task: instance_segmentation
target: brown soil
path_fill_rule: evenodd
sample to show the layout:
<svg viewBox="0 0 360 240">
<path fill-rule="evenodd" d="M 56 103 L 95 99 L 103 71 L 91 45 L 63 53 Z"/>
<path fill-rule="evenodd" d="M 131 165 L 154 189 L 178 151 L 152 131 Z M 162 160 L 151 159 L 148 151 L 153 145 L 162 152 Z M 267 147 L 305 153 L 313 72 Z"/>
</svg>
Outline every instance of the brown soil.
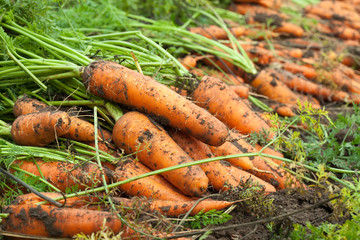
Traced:
<svg viewBox="0 0 360 240">
<path fill-rule="evenodd" d="M 331 206 L 327 203 L 325 203 L 312 209 L 306 210 L 273 222 L 272 231 L 267 227 L 267 224 L 256 224 L 249 226 L 217 231 L 206 238 L 210 240 L 223 240 L 246 239 L 285 239 L 293 229 L 293 224 L 297 223 L 298 224 L 304 225 L 308 222 L 316 226 L 317 226 L 324 222 L 339 223 L 343 223 L 344 219 L 337 219 Z M 275 206 L 275 210 L 271 216 L 273 217 L 314 206 L 316 203 L 327 199 L 327 196 L 319 197 L 318 192 L 313 189 L 310 189 L 302 192 L 296 191 L 282 190 L 268 196 L 268 197 L 273 199 L 273 206 Z M 220 227 L 225 227 L 229 225 L 247 223 L 263 219 L 266 217 L 258 218 L 249 213 L 246 206 L 237 206 L 231 214 L 233 217 L 230 221 Z"/>
</svg>

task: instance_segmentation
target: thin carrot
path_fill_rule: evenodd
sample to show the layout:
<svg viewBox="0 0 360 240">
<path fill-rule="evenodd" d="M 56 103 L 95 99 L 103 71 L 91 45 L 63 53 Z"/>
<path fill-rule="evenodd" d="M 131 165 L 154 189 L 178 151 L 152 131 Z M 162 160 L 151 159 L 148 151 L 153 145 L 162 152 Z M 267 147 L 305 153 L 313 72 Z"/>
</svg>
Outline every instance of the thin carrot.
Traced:
<svg viewBox="0 0 360 240">
<path fill-rule="evenodd" d="M 162 127 L 148 118 L 148 117 L 141 113 L 133 111 L 125 114 L 117 120 L 113 130 L 113 141 L 118 147 L 123 149 L 127 154 L 136 153 L 137 158 L 145 165 L 151 169 L 155 170 L 177 165 L 179 164 L 193 161 L 193 159 L 182 150 L 171 138 Z M 198 166 L 193 166 L 191 167 L 183 168 L 167 172 L 162 174 L 165 178 L 184 193 L 191 196 L 200 196 L 204 194 L 208 186 L 208 179 L 202 169 Z"/>
<path fill-rule="evenodd" d="M 317 97 L 325 100 L 340 101 L 346 101 L 344 102 L 352 101 L 351 95 L 343 91 L 332 89 L 324 85 L 310 81 L 285 71 L 281 71 L 279 70 L 277 74 L 280 80 L 286 84 L 290 88 L 300 92 L 305 93 L 311 94 Z"/>
<path fill-rule="evenodd" d="M 122 184 L 118 186 L 119 189 L 128 195 L 132 196 L 145 197 L 149 199 L 153 199 L 189 201 L 193 199 L 184 195 L 168 187 L 157 181 L 152 178 L 142 178 L 128 183 Z M 117 167 L 114 173 L 114 177 L 116 182 L 122 181 L 142 174 L 145 172 L 138 171 L 134 164 L 130 162 L 124 162 L 123 164 Z"/>
<path fill-rule="evenodd" d="M 103 61 L 94 61 L 85 68 L 83 75 L 83 80 L 89 91 L 96 95 L 121 104 L 131 107 L 136 108 L 142 112 L 148 114 L 155 119 L 160 120 L 161 123 L 177 128 L 181 129 L 198 139 L 212 145 L 220 145 L 225 141 L 228 130 L 226 126 L 205 110 L 197 106 L 187 99 L 181 96 L 164 85 L 151 78 L 129 69 L 116 63 Z"/>
<path fill-rule="evenodd" d="M 207 27 L 193 27 L 189 28 L 189 31 L 195 33 L 199 34 L 205 37 L 212 39 L 228 39 L 228 36 L 226 31 L 222 28 L 218 26 L 214 25 L 211 25 Z M 239 37 L 240 36 L 245 32 L 245 28 L 241 26 L 237 26 L 239 27 L 233 27 L 229 28 L 229 30 L 235 37 Z"/>
<path fill-rule="evenodd" d="M 189 70 L 195 68 L 197 64 L 198 58 L 198 56 L 188 55 L 184 57 L 185 58 L 180 59 L 181 64 L 187 69 Z"/>
<path fill-rule="evenodd" d="M 76 187 L 80 190 L 92 187 L 101 186 L 102 184 L 101 176 L 102 174 L 97 165 L 88 163 L 82 165 L 78 165 L 70 163 L 65 162 L 51 161 L 44 162 L 43 160 L 36 159 L 36 163 L 32 161 L 28 161 L 16 160 L 12 165 L 19 167 L 21 169 L 40 177 L 43 175 L 47 181 L 51 183 L 61 191 L 65 192 L 67 188 Z M 109 181 L 112 177 L 111 171 L 104 166 L 104 172 L 106 180 Z M 11 169 L 11 172 L 15 172 L 17 170 Z"/>
<path fill-rule="evenodd" d="M 270 138 L 274 137 L 274 133 L 270 131 L 270 127 L 249 108 L 242 101 L 226 84 L 217 78 L 204 76 L 194 91 L 192 92 L 191 97 L 196 104 L 206 109 L 231 128 L 235 128 L 242 133 L 260 132 L 264 131 L 268 132 Z"/>
<path fill-rule="evenodd" d="M 265 7 L 272 8 L 280 8 L 282 3 L 282 0 L 234 0 L 234 2 L 239 3 L 254 3 L 259 4 Z"/>
<path fill-rule="evenodd" d="M 262 158 L 258 156 L 250 157 L 249 160 L 251 161 L 252 167 L 250 168 L 244 168 L 241 159 L 243 158 L 238 158 L 226 159 L 233 165 L 239 167 L 263 180 L 271 184 L 277 189 L 283 189 L 289 186 L 300 186 L 300 184 L 295 177 L 288 173 L 280 167 L 276 167 L 273 163 L 272 159 L 266 158 Z M 234 139 L 232 142 L 233 147 L 229 147 L 225 149 L 221 152 L 215 152 L 218 150 L 214 147 L 210 147 L 216 156 L 224 156 L 228 155 L 241 154 L 251 152 L 257 152 L 256 148 L 252 146 L 244 140 L 245 138 L 243 135 L 232 132 L 230 136 Z"/>
<path fill-rule="evenodd" d="M 236 95 L 240 97 L 241 98 L 248 98 L 249 94 L 249 87 L 244 84 L 240 84 L 242 85 L 229 85 L 229 88 L 236 93 Z"/>
<path fill-rule="evenodd" d="M 230 166 L 223 161 L 217 161 L 213 162 L 205 163 L 198 165 L 202 168 L 209 180 L 209 184 L 217 191 L 225 191 L 238 188 L 240 183 L 230 174 L 229 170 Z M 214 157 L 214 156 L 209 146 L 182 132 L 176 131 L 171 131 L 170 135 L 179 146 L 191 157 L 195 160 L 199 160 Z"/>
<path fill-rule="evenodd" d="M 269 106 L 271 108 L 277 113 L 281 116 L 288 117 L 292 117 L 296 116 L 295 111 L 297 110 L 298 106 L 292 106 L 289 104 L 285 104 L 276 102 L 272 102 Z"/>
<path fill-rule="evenodd" d="M 273 155 L 273 156 L 282 157 L 283 159 L 284 155 L 281 152 L 277 151 L 276 151 L 273 149 L 269 147 L 265 148 L 264 149 L 263 148 L 264 147 L 258 144 L 255 144 L 255 146 L 256 150 L 260 151 L 261 150 L 263 149 L 263 150 L 262 152 L 266 154 Z M 273 159 L 271 160 L 280 165 L 284 163 L 283 161 L 277 159 Z"/>
<path fill-rule="evenodd" d="M 257 92 L 266 96 L 275 101 L 286 104 L 290 104 L 296 106 L 298 105 L 298 100 L 303 106 L 307 100 L 297 94 L 287 87 L 287 85 L 280 80 L 277 71 L 273 69 L 269 68 L 264 68 L 255 78 L 250 80 L 250 84 L 255 88 Z M 313 102 L 313 107 L 320 107 L 317 102 Z"/>
<path fill-rule="evenodd" d="M 190 215 L 195 215 L 201 211 L 206 212 L 213 210 L 221 210 L 234 204 L 235 202 L 224 201 L 216 200 L 209 200 L 205 199 L 196 204 L 196 200 L 187 201 L 175 200 L 162 200 L 156 199 L 148 200 L 144 201 L 140 199 L 138 202 L 139 208 L 143 207 L 145 211 L 153 212 L 157 212 L 163 215 L 170 217 L 178 217 L 185 214 L 190 211 L 191 208 L 195 205 L 194 209 L 190 213 Z M 122 206 L 132 207 L 136 206 L 136 202 L 132 199 L 128 199 L 124 198 L 114 197 L 112 199 L 115 204 Z"/>
<path fill-rule="evenodd" d="M 69 116 L 67 113 L 59 111 L 42 111 L 44 112 L 31 113 L 17 117 L 13 123 L 11 129 L 11 135 L 16 144 L 22 145 L 41 146 L 45 146 L 49 144 L 54 141 L 58 137 L 69 133 L 71 121 Z"/>
</svg>

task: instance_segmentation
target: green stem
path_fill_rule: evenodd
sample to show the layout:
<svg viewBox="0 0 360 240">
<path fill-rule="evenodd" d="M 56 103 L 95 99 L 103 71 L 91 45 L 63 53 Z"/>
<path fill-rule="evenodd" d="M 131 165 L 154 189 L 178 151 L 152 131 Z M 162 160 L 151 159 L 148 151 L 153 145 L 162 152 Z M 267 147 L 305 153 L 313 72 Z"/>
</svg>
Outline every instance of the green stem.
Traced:
<svg viewBox="0 0 360 240">
<path fill-rule="evenodd" d="M 105 100 L 65 100 L 61 101 L 47 101 L 48 104 L 54 106 L 105 106 Z"/>
</svg>

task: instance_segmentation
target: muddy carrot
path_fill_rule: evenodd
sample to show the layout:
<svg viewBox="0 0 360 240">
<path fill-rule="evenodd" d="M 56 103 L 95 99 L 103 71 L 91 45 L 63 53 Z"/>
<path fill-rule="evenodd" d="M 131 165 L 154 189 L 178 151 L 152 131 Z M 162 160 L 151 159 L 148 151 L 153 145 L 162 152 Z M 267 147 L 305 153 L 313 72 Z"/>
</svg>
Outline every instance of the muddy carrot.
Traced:
<svg viewBox="0 0 360 240">
<path fill-rule="evenodd" d="M 271 139 L 275 135 L 270 131 L 270 127 L 260 118 L 245 104 L 242 101 L 226 84 L 217 78 L 204 76 L 196 88 L 192 93 L 191 96 L 194 102 L 198 105 L 209 111 L 228 126 L 236 129 L 242 133 L 247 134 L 253 132 L 257 132 L 259 133 L 264 131 L 269 132 L 269 136 Z"/>
<path fill-rule="evenodd" d="M 240 183 L 229 172 L 230 165 L 223 161 L 217 161 L 213 162 L 204 163 L 199 165 L 203 170 L 209 179 L 209 183 L 215 190 L 220 191 L 224 191 L 234 189 L 238 187 Z M 182 132 L 178 131 L 170 131 L 170 135 L 179 146 L 191 157 L 195 160 L 199 160 L 214 157 L 214 156 L 209 146 Z"/>
<path fill-rule="evenodd" d="M 298 104 L 298 100 L 303 106 L 307 99 L 301 97 L 286 86 L 287 85 L 280 80 L 277 71 L 273 69 L 269 68 L 265 68 L 254 78 L 249 80 L 251 85 L 255 88 L 257 92 L 266 96 L 275 101 L 286 104 L 291 104 L 295 106 L 299 105 Z M 313 107 L 321 107 L 316 103 L 312 103 Z"/>
<path fill-rule="evenodd" d="M 144 210 L 151 212 L 157 212 L 163 215 L 170 217 L 178 217 L 187 213 L 194 206 L 197 201 L 195 200 L 188 201 L 176 200 L 163 200 L 154 199 L 146 201 L 141 200 L 139 201 L 140 207 L 145 205 Z M 214 209 L 217 210 L 221 210 L 234 204 L 235 202 L 224 201 L 216 200 L 209 200 L 205 199 L 205 200 L 199 202 L 190 213 L 190 215 L 195 215 L 201 211 L 206 212 Z M 113 202 L 118 205 L 123 206 L 134 207 L 134 202 L 136 205 L 136 201 L 131 199 L 121 198 L 116 197 L 112 198 Z"/>
<path fill-rule="evenodd" d="M 172 200 L 189 201 L 193 199 L 184 195 L 164 185 L 157 181 L 152 178 L 144 178 L 127 183 L 119 185 L 118 188 L 123 192 L 130 196 L 147 197 L 145 198 L 152 199 Z M 117 167 L 114 173 L 114 178 L 116 182 L 122 181 L 142 174 L 145 172 L 138 171 L 132 162 L 125 162 Z"/>
<path fill-rule="evenodd" d="M 45 146 L 51 143 L 58 137 L 68 133 L 70 128 L 71 122 L 70 116 L 67 113 L 59 111 L 42 111 L 44 112 L 31 113 L 20 116 L 16 118 L 12 125 L 11 130 L 11 134 L 12 138 L 16 144 L 20 145 L 41 146 Z"/>
<path fill-rule="evenodd" d="M 10 213 L 8 217 L 3 219 L 2 228 L 3 230 L 14 233 L 21 233 L 39 237 L 40 236 L 55 238 L 64 237 L 70 238 L 79 233 L 83 233 L 87 235 L 100 231 L 104 225 L 110 228 L 115 234 L 123 232 L 121 236 L 126 237 L 136 233 L 128 227 L 123 225 L 120 219 L 119 219 L 111 212 L 70 208 L 61 208 L 45 205 L 24 204 L 22 205 L 11 205 L 4 207 L 3 212 L 6 213 Z"/>
<path fill-rule="evenodd" d="M 87 163 L 82 165 L 79 165 L 65 162 L 51 161 L 46 162 L 42 160 L 37 159 L 36 163 L 32 161 L 28 161 L 16 160 L 13 164 L 21 169 L 40 177 L 43 175 L 47 181 L 51 183 L 60 190 L 64 192 L 69 188 L 77 186 L 78 189 L 83 190 L 87 188 L 101 186 L 102 184 L 101 172 L 96 164 Z M 104 172 L 106 180 L 109 181 L 112 177 L 111 171 L 104 166 Z M 11 169 L 11 172 L 15 172 L 17 170 Z"/>
<path fill-rule="evenodd" d="M 240 97 L 241 98 L 248 98 L 249 94 L 249 87 L 244 84 L 240 85 L 229 85 L 229 88 L 236 93 L 236 95 Z"/>
<path fill-rule="evenodd" d="M 91 123 L 81 119 L 75 116 L 70 116 L 71 123 L 70 125 L 69 132 L 60 136 L 64 137 L 69 138 L 73 140 L 84 142 L 90 141 L 94 141 L 95 139 L 94 125 Z M 15 101 L 13 108 L 13 114 L 18 117 L 25 114 L 38 112 L 46 110 L 55 110 L 50 106 L 36 99 L 30 98 L 26 96 L 25 97 L 19 98 Z M 99 140 L 103 140 L 110 141 L 111 139 L 111 133 L 104 129 L 98 132 Z"/>
<path fill-rule="evenodd" d="M 227 134 L 227 127 L 217 119 L 205 110 L 197 106 L 193 103 L 152 78 L 144 75 L 113 62 L 98 61 L 92 63 L 86 67 L 82 76 L 85 85 L 93 94 L 124 105 L 135 108 L 144 113 L 148 114 L 162 123 L 177 128 L 181 129 L 198 139 L 212 145 L 220 145 L 225 141 Z"/>
<path fill-rule="evenodd" d="M 222 28 L 218 26 L 214 25 L 211 25 L 207 27 L 192 27 L 188 30 L 191 32 L 196 33 L 208 38 L 213 39 L 228 39 L 228 36 L 226 31 Z M 235 37 L 239 37 L 240 36 L 245 32 L 245 28 L 240 26 L 236 27 L 233 27 L 229 28 L 229 30 Z"/>
<path fill-rule="evenodd" d="M 113 141 L 118 147 L 123 149 L 127 154 L 136 153 L 138 160 L 151 169 L 155 170 L 177 165 L 188 162 L 192 162 L 194 160 L 182 150 L 166 132 L 162 127 L 155 122 L 150 120 L 148 117 L 141 113 L 133 111 L 125 114 L 117 120 L 113 130 Z M 183 168 L 167 172 L 162 174 L 165 178 L 184 193 L 191 196 L 201 196 L 207 190 L 208 184 L 208 179 L 202 169 L 198 165 L 190 167 Z"/>
</svg>

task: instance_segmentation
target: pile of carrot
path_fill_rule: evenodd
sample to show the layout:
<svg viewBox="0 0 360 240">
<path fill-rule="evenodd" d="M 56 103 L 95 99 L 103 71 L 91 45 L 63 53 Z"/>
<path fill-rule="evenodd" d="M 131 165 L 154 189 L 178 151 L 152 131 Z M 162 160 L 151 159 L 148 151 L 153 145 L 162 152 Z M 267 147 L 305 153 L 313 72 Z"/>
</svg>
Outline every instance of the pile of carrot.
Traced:
<svg viewBox="0 0 360 240">
<path fill-rule="evenodd" d="M 250 134 L 261 134 L 268 142 L 277 137 L 277 130 L 250 104 L 251 95 L 260 96 L 275 113 L 287 117 L 295 117 L 300 107 L 310 103 L 313 108 L 322 108 L 325 103 L 334 102 L 360 103 L 360 77 L 355 60 L 352 55 L 335 56 L 320 44 L 309 39 L 309 33 L 301 26 L 292 22 L 290 16 L 281 12 L 282 0 L 234 0 L 229 9 L 247 18 L 247 26 L 232 25 L 229 30 L 256 66 L 257 74 L 247 73 L 227 59 L 213 55 L 199 55 L 196 51 L 179 60 L 188 71 L 191 84 L 179 84 L 177 89 L 169 87 L 138 71 L 133 70 L 118 63 L 104 60 L 93 61 L 79 69 L 79 77 L 88 94 L 112 103 L 124 111 L 119 116 L 108 109 L 104 113 L 113 119 L 113 124 L 103 128 L 85 118 L 79 117 L 66 107 L 55 108 L 34 97 L 19 97 L 13 104 L 13 120 L 9 130 L 11 140 L 17 145 L 39 147 L 60 147 L 61 143 L 70 144 L 74 141 L 100 148 L 99 154 L 109 154 L 119 161 L 100 163 L 93 158 L 84 163 L 49 161 L 44 157 L 25 157 L 21 155 L 10 164 L 9 171 L 13 174 L 20 172 L 46 180 L 55 189 L 62 192 L 72 189 L 83 191 L 115 184 L 115 190 L 111 197 L 117 213 L 131 212 L 136 204 L 146 205 L 144 211 L 176 218 L 186 214 L 195 215 L 201 211 L 222 210 L 238 202 L 202 198 L 212 193 L 241 191 L 246 187 L 254 187 L 254 194 L 264 194 L 268 195 L 281 189 L 305 187 L 302 182 L 283 168 L 282 154 L 270 148 L 263 149 L 260 145 L 251 145 L 248 140 Z M 80 232 L 90 234 L 101 229 L 103 222 L 116 233 L 122 232 L 122 237 L 139 234 L 112 213 L 107 205 L 97 196 L 78 196 L 67 200 L 63 209 L 47 204 L 39 205 L 41 198 L 30 193 L 21 196 L 3 210 L 10 215 L 2 221 L 3 230 L 10 232 L 51 237 L 70 237 Z M 347 1 L 323 1 L 304 9 L 304 15 L 318 20 L 313 30 L 325 35 L 329 39 L 343 43 L 342 48 L 358 46 L 360 38 L 360 15 Z M 207 27 L 190 27 L 189 31 L 218 41 L 229 47 L 236 47 L 223 28 L 212 25 Z M 43 193 L 54 198 L 60 196 L 52 193 Z M 273 158 L 262 156 L 259 151 L 273 156 Z M 166 236 L 161 233 L 150 232 L 159 236 Z M 86 225 L 81 218 L 88 218 Z M 213 159 L 206 163 L 203 159 Z M 168 167 L 170 171 L 161 171 Z M 129 178 L 137 178 L 128 182 Z M 68 218 L 73 220 L 63 222 Z"/>
</svg>

